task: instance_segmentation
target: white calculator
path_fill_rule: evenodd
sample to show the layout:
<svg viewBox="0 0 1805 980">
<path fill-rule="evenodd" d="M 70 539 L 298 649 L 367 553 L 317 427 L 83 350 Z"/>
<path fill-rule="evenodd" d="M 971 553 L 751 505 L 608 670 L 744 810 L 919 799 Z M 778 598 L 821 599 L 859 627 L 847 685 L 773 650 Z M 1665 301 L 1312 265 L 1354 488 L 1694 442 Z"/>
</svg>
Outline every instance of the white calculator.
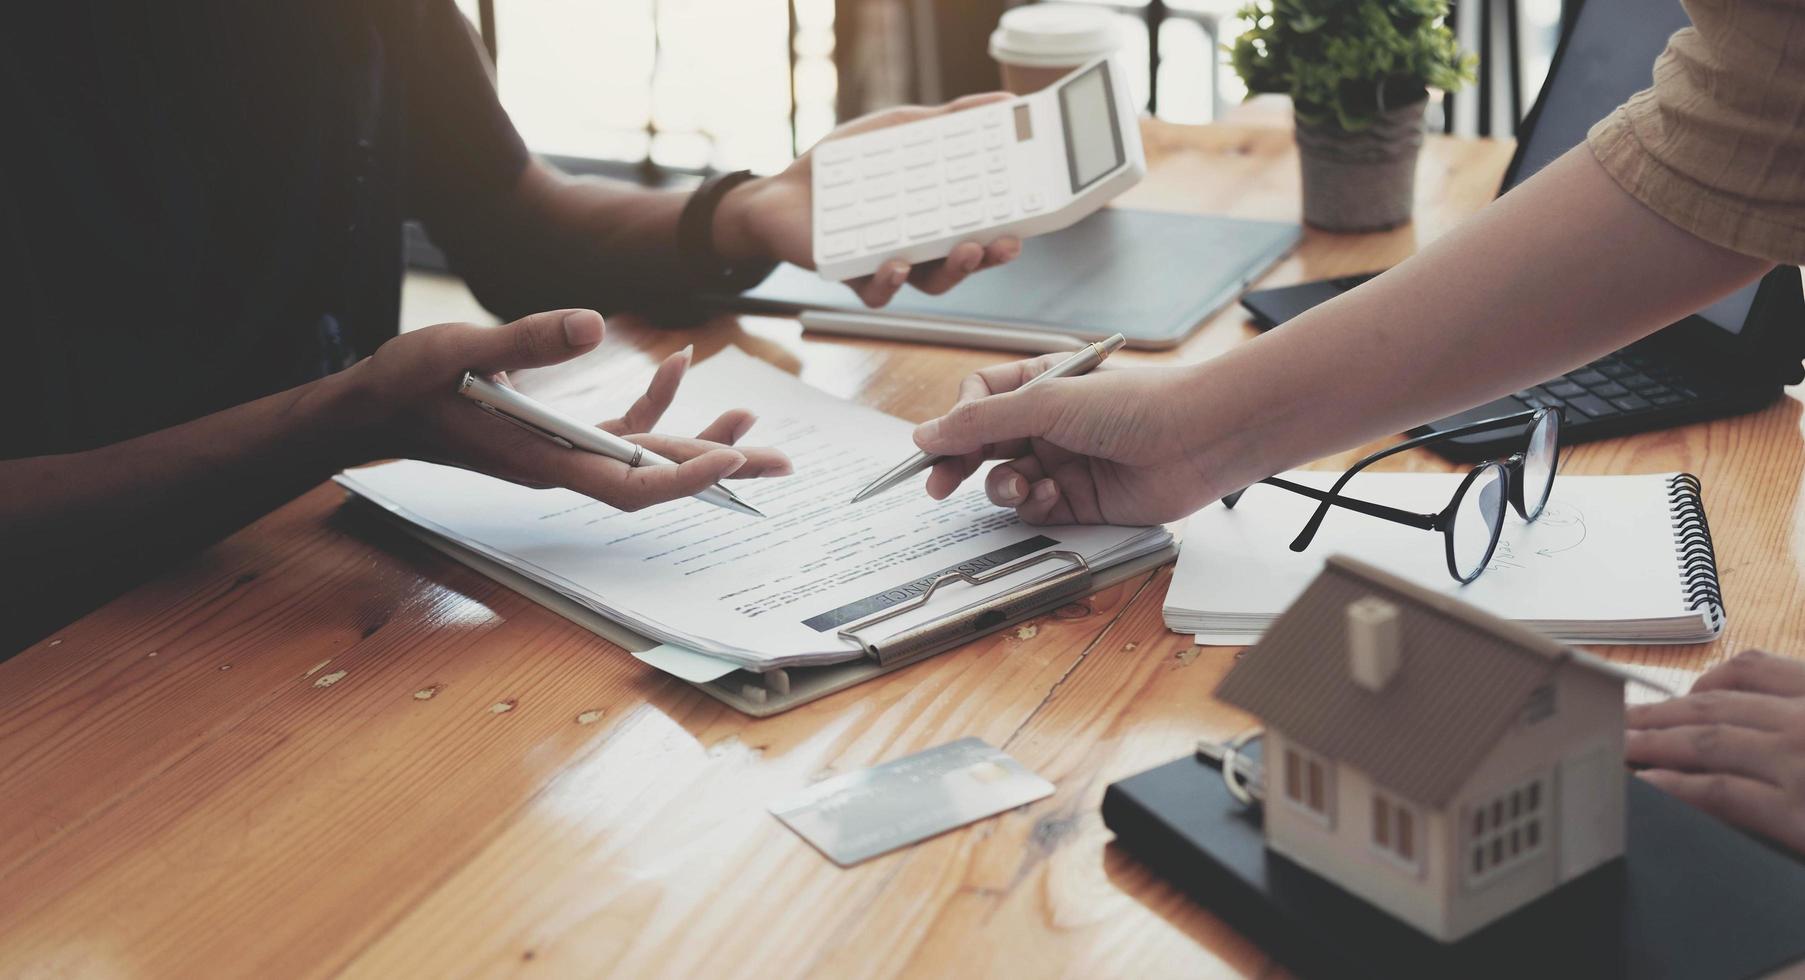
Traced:
<svg viewBox="0 0 1805 980">
<path fill-rule="evenodd" d="M 823 142 L 813 150 L 813 249 L 820 276 L 837 282 L 871 273 L 892 258 L 914 263 L 943 258 L 961 241 L 988 243 L 1008 234 L 1023 237 L 1054 231 L 1075 223 L 1139 181 L 1147 169 L 1125 73 L 1117 60 L 1106 58 L 1081 67 L 1046 89 L 1020 98 Z"/>
</svg>

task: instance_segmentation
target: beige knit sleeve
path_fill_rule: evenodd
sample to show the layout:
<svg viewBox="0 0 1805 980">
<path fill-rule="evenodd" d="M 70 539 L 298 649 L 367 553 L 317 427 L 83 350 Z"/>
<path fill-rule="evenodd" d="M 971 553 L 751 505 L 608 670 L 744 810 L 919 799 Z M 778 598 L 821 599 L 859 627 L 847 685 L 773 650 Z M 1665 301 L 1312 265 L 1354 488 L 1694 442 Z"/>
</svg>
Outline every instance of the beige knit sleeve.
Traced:
<svg viewBox="0 0 1805 980">
<path fill-rule="evenodd" d="M 1676 33 L 1654 67 L 1653 84 L 1592 127 L 1586 140 L 1601 165 L 1624 189 L 1656 213 L 1701 238 L 1739 252 L 1785 264 L 1805 264 L 1805 0 L 1685 0 L 1694 26 Z"/>
</svg>

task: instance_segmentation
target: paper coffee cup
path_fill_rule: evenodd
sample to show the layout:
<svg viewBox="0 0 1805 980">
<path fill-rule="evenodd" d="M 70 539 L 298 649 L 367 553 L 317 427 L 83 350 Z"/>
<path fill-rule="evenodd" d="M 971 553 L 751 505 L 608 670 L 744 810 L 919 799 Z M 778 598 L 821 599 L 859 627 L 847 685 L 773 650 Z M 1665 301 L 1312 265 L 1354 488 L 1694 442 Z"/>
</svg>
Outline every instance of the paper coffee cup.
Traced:
<svg viewBox="0 0 1805 980">
<path fill-rule="evenodd" d="M 1103 7 L 1057 3 L 1033 3 L 1006 10 L 990 38 L 989 53 L 999 64 L 1004 89 L 1023 96 L 1046 87 L 1072 70 L 1094 59 L 1115 53 L 1123 42 L 1117 13 Z"/>
</svg>

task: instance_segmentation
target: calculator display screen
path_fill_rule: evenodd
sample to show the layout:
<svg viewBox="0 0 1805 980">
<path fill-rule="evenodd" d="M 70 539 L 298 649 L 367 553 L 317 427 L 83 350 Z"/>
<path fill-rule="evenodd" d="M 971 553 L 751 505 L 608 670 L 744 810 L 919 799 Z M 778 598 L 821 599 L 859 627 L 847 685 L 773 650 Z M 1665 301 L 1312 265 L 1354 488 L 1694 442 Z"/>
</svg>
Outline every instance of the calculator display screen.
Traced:
<svg viewBox="0 0 1805 980">
<path fill-rule="evenodd" d="M 1123 164 L 1125 158 L 1116 106 L 1106 62 L 1061 85 L 1059 94 L 1072 192 L 1076 193 Z"/>
</svg>

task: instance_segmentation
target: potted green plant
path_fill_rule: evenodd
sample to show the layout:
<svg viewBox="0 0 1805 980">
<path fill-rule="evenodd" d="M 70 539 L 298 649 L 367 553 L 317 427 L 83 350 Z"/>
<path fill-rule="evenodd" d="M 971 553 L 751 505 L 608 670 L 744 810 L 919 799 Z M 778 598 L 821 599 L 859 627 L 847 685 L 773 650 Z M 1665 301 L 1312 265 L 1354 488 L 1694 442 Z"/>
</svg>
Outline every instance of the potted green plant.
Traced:
<svg viewBox="0 0 1805 980">
<path fill-rule="evenodd" d="M 1234 42 L 1230 60 L 1250 93 L 1283 93 L 1292 97 L 1303 176 L 1304 219 L 1311 225 L 1335 231 L 1369 231 L 1394 227 L 1411 220 L 1416 162 L 1422 139 L 1424 109 L 1430 87 L 1451 93 L 1473 79 L 1477 58 L 1462 51 L 1445 23 L 1447 0 L 1255 0 L 1240 13 L 1253 26 Z"/>
</svg>

